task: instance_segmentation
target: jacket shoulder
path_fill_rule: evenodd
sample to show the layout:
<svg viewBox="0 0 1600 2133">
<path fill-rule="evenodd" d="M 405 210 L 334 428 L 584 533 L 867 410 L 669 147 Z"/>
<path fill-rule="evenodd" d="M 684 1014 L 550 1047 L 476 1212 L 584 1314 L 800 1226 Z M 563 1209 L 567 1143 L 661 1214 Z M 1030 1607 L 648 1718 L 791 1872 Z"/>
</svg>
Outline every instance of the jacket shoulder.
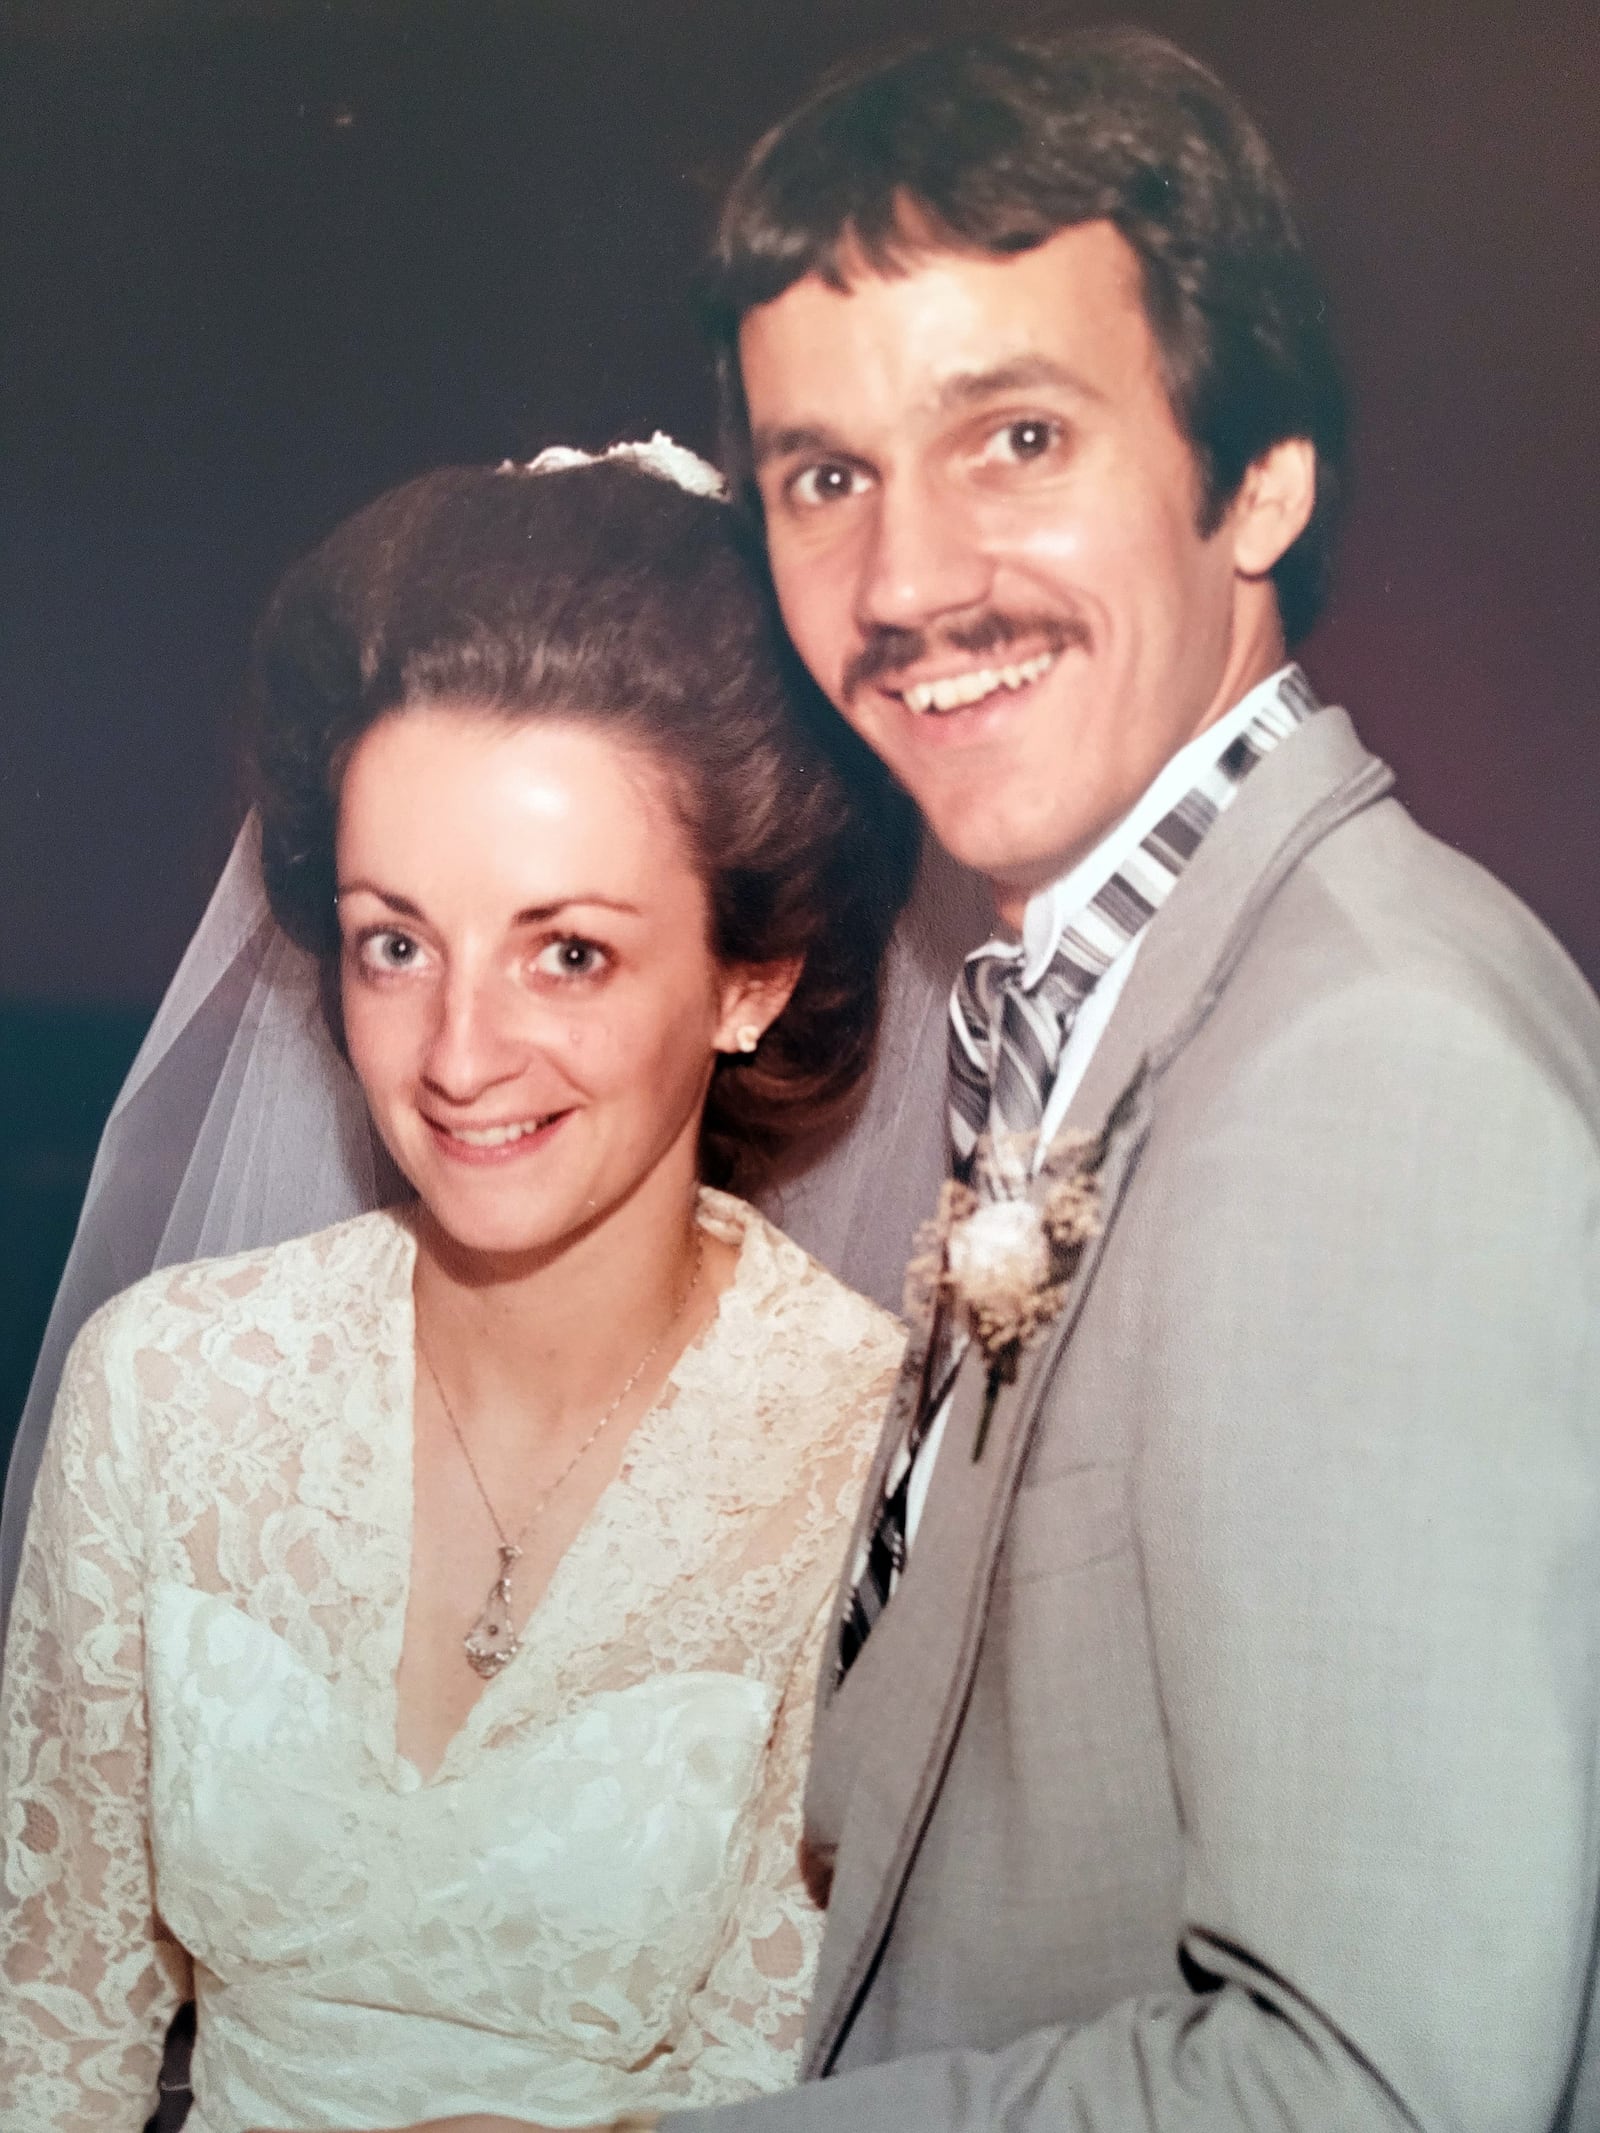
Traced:
<svg viewBox="0 0 1600 2133">
<path fill-rule="evenodd" d="M 1378 1056 L 1471 1054 L 1511 1071 L 1547 1080 L 1590 1119 L 1600 1124 L 1600 1002 L 1573 961 L 1541 921 L 1490 872 L 1422 830 L 1397 800 L 1385 799 L 1339 826 L 1292 871 L 1270 903 L 1218 1006 L 1219 1031 L 1252 1048 L 1300 1041 Z"/>
</svg>

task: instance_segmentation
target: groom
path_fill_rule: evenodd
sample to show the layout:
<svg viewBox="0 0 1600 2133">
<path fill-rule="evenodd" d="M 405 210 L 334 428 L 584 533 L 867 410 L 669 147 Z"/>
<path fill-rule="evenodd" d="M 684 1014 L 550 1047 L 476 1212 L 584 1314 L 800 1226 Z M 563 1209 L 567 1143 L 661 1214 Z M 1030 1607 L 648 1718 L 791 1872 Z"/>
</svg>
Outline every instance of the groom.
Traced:
<svg viewBox="0 0 1600 2133">
<path fill-rule="evenodd" d="M 832 1899 L 803 2085 L 790 2094 L 668 2121 L 695 2133 L 966 2133 L 966 2129 L 1442 2129 L 1520 2133 L 1600 2125 L 1594 1978 L 1600 1837 L 1600 1013 L 1576 971 L 1504 889 L 1415 828 L 1342 711 L 1320 708 L 1285 650 L 1315 618 L 1340 474 L 1343 412 L 1322 306 L 1267 150 L 1224 90 L 1170 47 L 1132 35 L 1029 46 L 984 37 L 919 53 L 824 93 L 760 146 L 725 210 L 712 275 L 739 468 L 759 499 L 777 591 L 796 644 L 826 692 L 913 792 L 942 844 L 991 883 L 1002 933 L 964 974 L 952 1021 L 951 1138 L 963 1166 L 983 1129 L 1020 1134 L 1038 1162 L 1062 1131 L 1097 1136 L 1098 1230 L 1014 1383 L 993 1385 L 979 1345 L 902 1386 L 859 1528 L 818 1715 L 807 1838 Z M 926 1117 L 909 1164 L 946 1131 Z"/>
<path fill-rule="evenodd" d="M 842 1678 L 824 1683 L 807 1817 L 831 1906 L 803 2089 L 682 2124 L 776 2133 L 995 2127 L 1541 2128 L 1600 2124 L 1600 2040 L 1590 2040 L 1600 1819 L 1600 1014 L 1570 965 L 1505 891 L 1414 828 L 1341 712 L 1318 711 L 1284 651 L 1315 617 L 1340 469 L 1343 412 L 1321 304 L 1268 152 L 1227 94 L 1166 46 L 1126 37 L 1027 49 L 988 38 L 925 52 L 823 95 L 760 148 L 725 211 L 713 270 L 731 399 L 788 628 L 821 686 L 913 792 L 941 844 L 990 881 L 1010 947 L 972 969 L 959 997 L 952 1132 L 1115 1127 L 1101 1169 L 1101 1225 L 1057 1317 L 977 1441 L 987 1373 L 971 1351 L 941 1412 L 898 1408 L 851 1564 Z"/>
</svg>

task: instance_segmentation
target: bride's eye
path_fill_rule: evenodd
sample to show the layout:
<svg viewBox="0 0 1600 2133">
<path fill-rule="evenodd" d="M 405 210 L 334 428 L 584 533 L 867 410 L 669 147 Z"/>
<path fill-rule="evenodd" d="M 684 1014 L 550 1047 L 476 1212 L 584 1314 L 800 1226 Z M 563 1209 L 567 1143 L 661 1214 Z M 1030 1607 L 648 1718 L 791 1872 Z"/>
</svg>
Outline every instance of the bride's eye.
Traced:
<svg viewBox="0 0 1600 2133">
<path fill-rule="evenodd" d="M 355 955 L 359 966 L 364 972 L 375 975 L 391 975 L 403 973 L 417 967 L 423 956 L 421 945 L 413 936 L 396 929 L 381 929 L 364 934 L 355 943 Z"/>
<path fill-rule="evenodd" d="M 546 943 L 535 957 L 534 968 L 541 976 L 564 980 L 584 980 L 601 976 L 610 964 L 610 955 L 601 945 L 584 937 L 566 936 Z"/>
</svg>

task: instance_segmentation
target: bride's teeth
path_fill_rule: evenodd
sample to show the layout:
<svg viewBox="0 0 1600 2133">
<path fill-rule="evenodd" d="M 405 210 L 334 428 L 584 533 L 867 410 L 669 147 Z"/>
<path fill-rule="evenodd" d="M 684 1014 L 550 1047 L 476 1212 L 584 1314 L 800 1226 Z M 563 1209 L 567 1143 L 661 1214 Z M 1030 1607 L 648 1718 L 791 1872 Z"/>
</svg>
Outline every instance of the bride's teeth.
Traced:
<svg viewBox="0 0 1600 2133">
<path fill-rule="evenodd" d="M 920 714 L 930 711 L 946 712 L 976 703 L 1002 688 L 1014 691 L 1042 677 L 1054 662 L 1055 653 L 1040 653 L 1028 660 L 998 669 L 983 669 L 910 686 L 903 693 L 903 700 L 912 712 Z"/>
<path fill-rule="evenodd" d="M 503 1126 L 480 1129 L 450 1128 L 453 1137 L 469 1146 L 487 1148 L 505 1145 L 535 1132 L 548 1121 L 540 1119 Z"/>
</svg>

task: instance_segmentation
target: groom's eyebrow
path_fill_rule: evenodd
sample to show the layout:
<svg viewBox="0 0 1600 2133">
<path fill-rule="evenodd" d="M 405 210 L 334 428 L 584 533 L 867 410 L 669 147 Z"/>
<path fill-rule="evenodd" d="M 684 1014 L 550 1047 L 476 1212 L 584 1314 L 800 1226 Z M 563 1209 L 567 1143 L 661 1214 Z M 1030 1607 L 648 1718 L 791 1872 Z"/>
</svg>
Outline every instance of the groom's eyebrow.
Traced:
<svg viewBox="0 0 1600 2133">
<path fill-rule="evenodd" d="M 822 428 L 804 424 L 794 425 L 760 425 L 753 428 L 751 434 L 751 453 L 753 465 L 757 471 L 774 460 L 798 455 L 837 458 L 851 458 L 855 456 L 836 435 Z"/>
<path fill-rule="evenodd" d="M 947 379 L 940 387 L 937 401 L 942 410 L 956 410 L 997 397 L 1036 390 L 1063 390 L 1084 398 L 1103 402 L 1105 393 L 1070 366 L 1040 353 L 1030 351 L 981 370 L 960 372 Z"/>
<path fill-rule="evenodd" d="M 1005 395 L 1035 391 L 1064 391 L 1082 399 L 1103 402 L 1107 395 L 1072 367 L 1032 351 L 979 370 L 959 372 L 942 381 L 932 403 L 939 413 L 955 413 Z M 860 456 L 845 441 L 825 427 L 809 423 L 755 425 L 751 432 L 751 460 L 757 472 L 774 460 L 797 456 L 820 456 L 850 461 Z"/>
</svg>

